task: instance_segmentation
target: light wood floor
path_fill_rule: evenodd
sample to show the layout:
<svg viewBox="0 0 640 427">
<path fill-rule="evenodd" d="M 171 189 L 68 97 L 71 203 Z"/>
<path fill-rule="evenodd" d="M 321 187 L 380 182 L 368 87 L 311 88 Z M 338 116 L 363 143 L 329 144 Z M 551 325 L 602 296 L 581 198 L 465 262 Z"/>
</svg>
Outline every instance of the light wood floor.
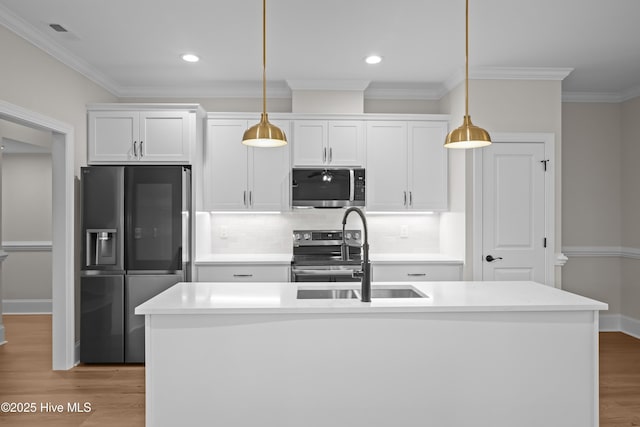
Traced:
<svg viewBox="0 0 640 427">
<path fill-rule="evenodd" d="M 0 413 L 0 426 L 45 426 L 49 427 L 132 426 L 144 426 L 145 415 L 144 410 L 145 401 L 144 370 L 143 365 L 129 366 L 109 366 L 82 365 L 68 371 L 51 371 L 52 354 L 51 341 L 51 316 L 24 316 L 3 316 L 8 344 L 0 346 L 0 402 L 35 402 L 38 407 L 37 413 L 17 414 Z M 40 412 L 40 403 L 64 404 L 65 413 L 48 414 Z M 66 413 L 68 402 L 79 402 L 81 407 L 85 402 L 91 403 L 91 412 L 81 413 Z"/>
<path fill-rule="evenodd" d="M 36 402 L 38 406 L 37 414 L 12 414 L 0 413 L 0 426 L 16 426 L 88 427 L 93 426 L 144 426 L 144 368 L 140 366 L 80 366 L 68 371 L 51 371 L 51 316 L 4 316 L 8 344 L 0 347 L 0 402 Z M 600 427 L 621 427 L 640 426 L 640 340 L 621 333 L 600 333 Z M 80 413 L 47 414 L 40 412 L 39 405 L 48 402 L 67 406 L 67 402 L 90 402 L 92 412 Z"/>
</svg>

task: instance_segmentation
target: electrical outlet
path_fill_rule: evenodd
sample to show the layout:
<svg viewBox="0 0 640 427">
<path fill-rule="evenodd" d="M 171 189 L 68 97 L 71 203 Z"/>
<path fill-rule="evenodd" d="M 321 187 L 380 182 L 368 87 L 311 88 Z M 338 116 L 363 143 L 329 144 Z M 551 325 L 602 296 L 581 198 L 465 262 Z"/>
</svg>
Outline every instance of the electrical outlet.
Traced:
<svg viewBox="0 0 640 427">
<path fill-rule="evenodd" d="M 400 228 L 400 237 L 403 238 L 408 238 L 409 236 L 409 229 L 407 225 L 402 225 Z"/>
<path fill-rule="evenodd" d="M 222 239 L 227 239 L 228 237 L 228 227 L 223 225 L 224 226 L 220 226 L 219 231 L 219 237 Z"/>
</svg>

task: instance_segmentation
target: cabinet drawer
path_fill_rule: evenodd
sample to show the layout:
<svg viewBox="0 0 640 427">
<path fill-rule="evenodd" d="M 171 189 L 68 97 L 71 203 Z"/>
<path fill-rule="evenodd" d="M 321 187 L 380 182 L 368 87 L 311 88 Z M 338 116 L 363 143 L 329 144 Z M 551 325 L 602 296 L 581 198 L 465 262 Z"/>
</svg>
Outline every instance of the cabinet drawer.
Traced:
<svg viewBox="0 0 640 427">
<path fill-rule="evenodd" d="M 393 264 L 391 265 L 373 265 L 372 277 L 374 281 L 456 281 L 462 279 L 462 265 L 426 264 Z"/>
<path fill-rule="evenodd" d="M 289 265 L 256 265 L 238 264 L 236 265 L 204 266 L 197 267 L 197 281 L 202 282 L 287 282 L 290 280 L 289 273 Z"/>
</svg>

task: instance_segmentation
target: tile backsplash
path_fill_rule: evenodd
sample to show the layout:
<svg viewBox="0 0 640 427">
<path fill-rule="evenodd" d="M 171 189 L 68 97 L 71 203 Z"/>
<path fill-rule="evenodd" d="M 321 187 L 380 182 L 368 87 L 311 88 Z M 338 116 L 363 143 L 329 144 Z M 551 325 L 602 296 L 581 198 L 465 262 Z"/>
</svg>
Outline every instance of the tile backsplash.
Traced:
<svg viewBox="0 0 640 427">
<path fill-rule="evenodd" d="M 342 219 L 345 209 L 303 209 L 278 214 L 220 213 L 196 212 L 196 257 L 212 254 L 240 254 L 291 253 L 292 239 L 292 231 L 299 229 L 341 229 Z M 367 217 L 371 253 L 440 253 L 440 216 L 436 214 L 376 214 L 370 213 Z M 350 214 L 346 228 L 363 229 L 358 215 Z"/>
</svg>

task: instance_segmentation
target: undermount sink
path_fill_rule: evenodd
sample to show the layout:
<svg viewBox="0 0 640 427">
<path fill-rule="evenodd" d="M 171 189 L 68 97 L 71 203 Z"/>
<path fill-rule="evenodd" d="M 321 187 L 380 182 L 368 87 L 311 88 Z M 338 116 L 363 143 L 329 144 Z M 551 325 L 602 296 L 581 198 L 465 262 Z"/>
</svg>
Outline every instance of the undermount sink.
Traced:
<svg viewBox="0 0 640 427">
<path fill-rule="evenodd" d="M 357 298 L 355 290 L 351 289 L 324 289 L 298 289 L 297 294 L 297 299 L 344 299 Z"/>
<path fill-rule="evenodd" d="M 425 298 L 426 296 L 418 292 L 412 288 L 378 288 L 372 287 L 371 292 L 371 297 L 374 298 Z"/>
<path fill-rule="evenodd" d="M 323 288 L 311 288 L 307 289 L 298 289 L 297 294 L 297 299 L 360 299 L 360 289 L 345 289 Z M 417 291 L 412 287 L 394 287 L 390 288 L 380 287 L 371 287 L 371 298 L 427 298 L 427 296 Z"/>
</svg>

